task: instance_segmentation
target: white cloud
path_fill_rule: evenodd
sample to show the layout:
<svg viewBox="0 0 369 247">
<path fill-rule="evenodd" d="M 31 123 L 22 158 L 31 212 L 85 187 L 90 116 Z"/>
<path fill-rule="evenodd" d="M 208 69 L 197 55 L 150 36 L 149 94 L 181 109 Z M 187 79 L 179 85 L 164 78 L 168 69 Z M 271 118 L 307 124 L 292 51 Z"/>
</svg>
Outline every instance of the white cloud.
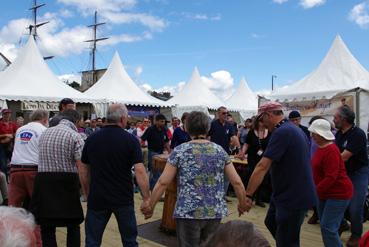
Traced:
<svg viewBox="0 0 369 247">
<path fill-rule="evenodd" d="M 142 89 L 146 92 L 151 91 L 154 89 L 151 87 L 152 86 L 146 83 L 141 85 L 140 84 L 141 89 Z"/>
<path fill-rule="evenodd" d="M 181 15 L 188 19 L 196 20 L 213 21 L 217 21 L 221 20 L 221 15 L 219 14 L 213 15 L 209 15 L 201 13 L 195 13 L 183 12 L 179 15 Z"/>
<path fill-rule="evenodd" d="M 142 66 L 138 66 L 136 67 L 134 72 L 136 76 L 140 76 L 141 75 L 143 71 L 143 67 Z"/>
<path fill-rule="evenodd" d="M 119 11 L 125 9 L 130 9 L 134 7 L 137 3 L 137 1 L 135 0 L 56 0 L 60 3 L 67 4 L 65 5 L 75 6 L 85 13 L 91 14 L 92 12 L 96 10 L 101 11 Z"/>
<path fill-rule="evenodd" d="M 59 12 L 60 16 L 64 18 L 69 18 L 74 17 L 74 13 L 71 11 L 67 9 L 61 9 Z"/>
<path fill-rule="evenodd" d="M 289 0 L 273 0 L 273 2 L 278 4 L 282 4 L 288 1 Z"/>
<path fill-rule="evenodd" d="M 309 9 L 315 7 L 325 4 L 326 0 L 299 0 L 299 4 L 305 9 Z M 289 1 L 287 0 L 271 0 L 275 3 L 279 4 L 283 4 Z"/>
<path fill-rule="evenodd" d="M 72 83 L 74 81 L 80 84 L 81 84 L 81 75 L 79 74 L 66 74 L 58 76 L 59 80 L 61 80 L 63 82 L 68 83 Z"/>
<path fill-rule="evenodd" d="M 143 13 L 133 13 L 115 12 L 111 11 L 113 12 L 106 12 L 102 13 L 103 18 L 105 19 L 109 22 L 115 24 L 124 24 L 139 23 L 149 28 L 153 31 L 161 31 L 167 26 L 167 22 L 164 20 L 160 18 L 150 15 Z"/>
<path fill-rule="evenodd" d="M 208 77 L 202 76 L 202 79 L 209 89 L 219 97 L 224 100 L 225 99 L 229 98 L 232 94 L 234 90 L 233 87 L 234 83 L 234 79 L 233 78 L 229 72 L 224 70 L 220 70 L 209 74 L 212 76 Z"/>
<path fill-rule="evenodd" d="M 38 43 L 40 49 L 43 55 L 50 55 L 66 57 L 72 54 L 79 54 L 86 51 L 89 46 L 89 44 L 83 41 L 91 39 L 92 32 L 91 29 L 85 26 L 80 26 L 66 27 L 63 21 L 62 17 L 71 14 L 70 12 L 63 12 L 52 13 L 48 12 L 39 18 L 40 21 L 50 21 L 49 23 L 39 28 L 38 31 L 39 36 Z M 26 38 L 28 39 L 29 30 L 26 28 L 30 25 L 31 20 L 22 18 L 9 21 L 7 24 L 0 29 L 0 50 L 5 56 L 11 60 L 15 59 L 22 39 Z M 152 39 L 152 32 L 148 31 L 143 31 L 142 33 L 136 34 L 124 34 L 111 35 L 109 39 L 99 43 L 99 46 L 112 46 L 121 43 L 129 43 Z"/>
<path fill-rule="evenodd" d="M 264 37 L 266 36 L 261 34 L 255 33 L 251 33 L 250 36 L 255 39 L 265 38 Z"/>
<path fill-rule="evenodd" d="M 82 14 L 86 16 L 90 16 L 96 9 L 101 18 L 113 24 L 125 24 L 138 23 L 148 28 L 153 31 L 162 31 L 168 24 L 164 19 L 145 13 L 138 13 L 126 12 L 133 9 L 137 4 L 137 0 L 58 0 L 58 2 L 62 3 L 69 6 L 75 6 Z"/>
<path fill-rule="evenodd" d="M 233 94 L 234 90 L 233 88 L 234 84 L 234 80 L 229 72 L 224 70 L 220 70 L 214 72 L 210 74 L 210 77 L 202 76 L 201 78 L 207 87 L 215 94 L 223 100 L 229 98 Z M 182 90 L 186 83 L 185 81 L 181 81 L 172 86 L 167 85 L 159 88 L 153 88 L 147 83 L 140 86 L 146 91 L 149 90 L 154 90 L 158 92 L 169 92 L 173 95 L 175 95 Z"/>
<path fill-rule="evenodd" d="M 300 4 L 303 8 L 307 9 L 319 6 L 325 4 L 326 0 L 300 0 Z"/>
<path fill-rule="evenodd" d="M 352 8 L 349 14 L 349 20 L 353 21 L 354 22 L 358 25 L 363 28 L 367 27 L 369 23 L 369 12 L 368 14 L 369 6 L 369 2 L 367 1 L 356 5 Z"/>
</svg>

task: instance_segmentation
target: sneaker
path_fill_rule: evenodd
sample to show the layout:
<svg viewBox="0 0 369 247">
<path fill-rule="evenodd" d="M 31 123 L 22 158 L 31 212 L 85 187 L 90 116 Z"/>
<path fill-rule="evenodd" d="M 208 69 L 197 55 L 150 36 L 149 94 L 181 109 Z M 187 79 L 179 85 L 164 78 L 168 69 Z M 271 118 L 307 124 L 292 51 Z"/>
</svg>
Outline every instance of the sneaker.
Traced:
<svg viewBox="0 0 369 247">
<path fill-rule="evenodd" d="M 346 243 L 346 246 L 349 247 L 358 247 L 359 245 L 360 237 L 359 237 L 352 235 L 351 235 L 349 239 Z"/>
</svg>

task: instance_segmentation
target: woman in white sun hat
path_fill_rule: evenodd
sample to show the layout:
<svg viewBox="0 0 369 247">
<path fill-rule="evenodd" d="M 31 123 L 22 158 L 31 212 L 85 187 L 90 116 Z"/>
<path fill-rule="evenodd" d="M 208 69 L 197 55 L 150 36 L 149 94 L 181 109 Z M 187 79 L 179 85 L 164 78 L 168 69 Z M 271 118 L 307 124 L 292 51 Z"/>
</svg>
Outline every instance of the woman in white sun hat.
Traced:
<svg viewBox="0 0 369 247">
<path fill-rule="evenodd" d="M 318 210 L 320 221 L 322 237 L 325 246 L 333 247 L 342 245 L 338 232 L 339 227 L 345 211 L 352 197 L 353 191 L 353 186 L 349 178 L 346 173 L 346 169 L 339 150 L 334 141 L 335 138 L 331 131 L 331 125 L 326 119 L 316 119 L 311 125 L 308 130 L 311 132 L 312 137 L 317 144 L 318 148 L 312 158 L 312 166 L 315 184 L 319 200 Z"/>
</svg>

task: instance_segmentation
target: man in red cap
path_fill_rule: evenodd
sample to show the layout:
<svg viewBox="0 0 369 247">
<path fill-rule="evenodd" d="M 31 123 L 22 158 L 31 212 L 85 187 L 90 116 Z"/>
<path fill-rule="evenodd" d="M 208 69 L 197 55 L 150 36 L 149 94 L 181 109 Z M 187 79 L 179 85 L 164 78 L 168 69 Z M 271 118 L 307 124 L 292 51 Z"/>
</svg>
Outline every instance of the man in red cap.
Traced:
<svg viewBox="0 0 369 247">
<path fill-rule="evenodd" d="M 300 247 L 300 230 L 306 213 L 308 209 L 315 205 L 317 201 L 316 192 L 313 180 L 310 162 L 310 147 L 306 135 L 295 125 L 285 119 L 281 104 L 277 102 L 269 102 L 260 106 L 258 117 L 268 129 L 272 132 L 271 137 L 262 158 L 256 166 L 254 171 L 250 179 L 246 190 L 247 202 L 251 209 L 252 203 L 253 195 L 263 180 L 266 173 L 271 169 L 271 176 L 273 192 L 268 212 L 265 221 L 267 227 L 275 239 L 277 247 L 293 246 Z"/>
<path fill-rule="evenodd" d="M 17 128 L 15 123 L 11 121 L 11 110 L 9 109 L 3 109 L 2 112 L 2 118 L 0 121 L 0 169 L 3 173 L 7 175 L 7 164 L 11 156 L 12 149 L 12 145 Z"/>
</svg>

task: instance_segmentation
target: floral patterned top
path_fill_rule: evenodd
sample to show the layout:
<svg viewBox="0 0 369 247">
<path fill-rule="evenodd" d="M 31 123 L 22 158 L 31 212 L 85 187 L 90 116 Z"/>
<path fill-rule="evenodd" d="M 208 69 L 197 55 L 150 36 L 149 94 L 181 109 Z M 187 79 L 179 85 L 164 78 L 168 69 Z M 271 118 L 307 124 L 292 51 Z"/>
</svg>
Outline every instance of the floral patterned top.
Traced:
<svg viewBox="0 0 369 247">
<path fill-rule="evenodd" d="M 232 163 L 228 155 L 221 146 L 211 142 L 199 143 L 191 142 L 187 142 L 176 147 L 170 155 L 168 162 L 177 168 L 177 200 L 174 212 L 174 218 L 197 219 L 217 219 L 225 217 L 228 211 L 226 203 L 224 199 L 225 194 L 224 189 L 224 171 L 225 165 Z"/>
</svg>

